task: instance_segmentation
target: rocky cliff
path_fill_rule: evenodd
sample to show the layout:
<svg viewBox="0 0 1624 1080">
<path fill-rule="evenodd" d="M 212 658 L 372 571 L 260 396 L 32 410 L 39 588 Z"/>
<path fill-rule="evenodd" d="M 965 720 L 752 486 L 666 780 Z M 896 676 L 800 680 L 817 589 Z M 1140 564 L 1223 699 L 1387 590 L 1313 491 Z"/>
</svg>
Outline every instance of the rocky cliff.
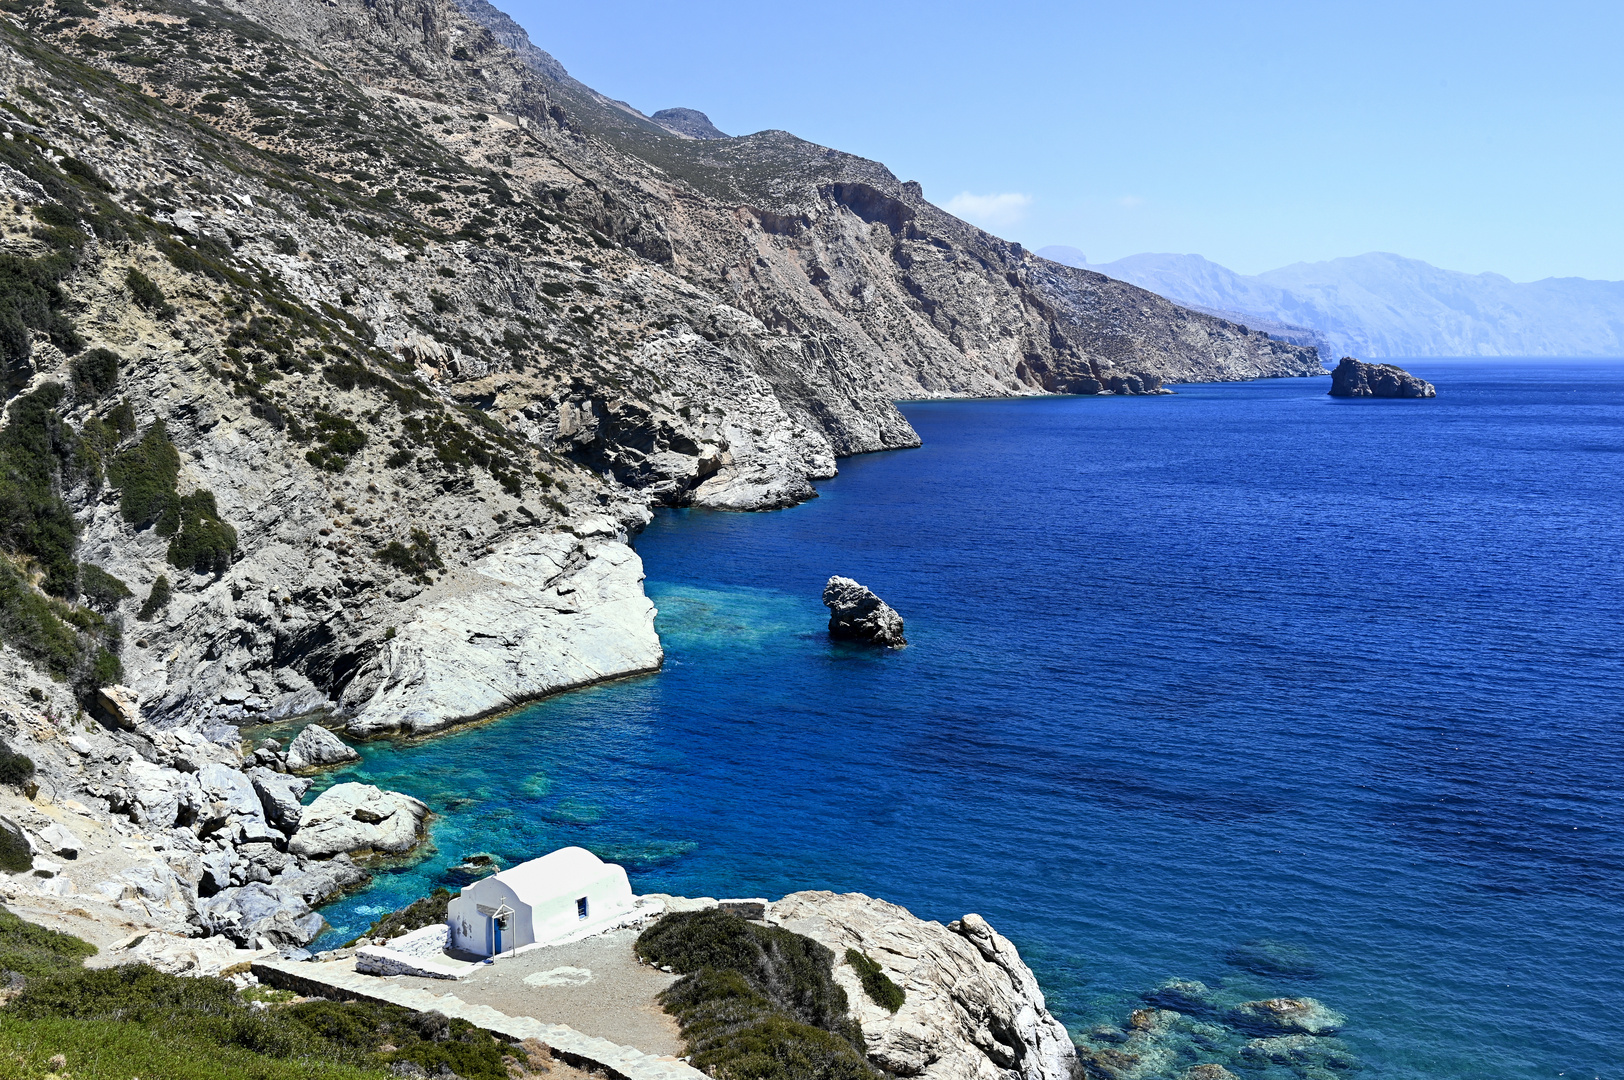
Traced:
<svg viewBox="0 0 1624 1080">
<path fill-rule="evenodd" d="M 933 1080 L 1070 1080 L 1078 1065 L 1077 1053 L 1064 1026 L 1048 1012 L 1037 981 L 1012 944 L 976 914 L 946 925 L 922 920 L 900 906 L 860 894 L 809 891 L 792 894 L 769 905 L 767 920 L 822 943 L 843 959 L 852 948 L 873 962 L 903 991 L 903 1002 L 894 1012 L 881 1006 L 863 989 L 860 977 L 848 962 L 837 963 L 834 971 L 863 1030 L 870 1060 L 891 1074 Z"/>
<path fill-rule="evenodd" d="M 841 455 L 918 443 L 892 399 L 919 396 L 1154 392 L 1166 381 L 1317 373 L 1315 355 L 1099 276 L 1050 263 L 952 218 L 879 165 L 772 131 L 731 139 L 679 109 L 651 119 L 578 83 L 497 10 L 475 0 L 236 0 L 219 7 L 174 0 L 7 0 L 0 16 L 0 332 L 8 406 L 3 435 L 12 523 L 0 541 L 0 635 L 12 653 L 76 687 L 128 683 L 150 723 L 195 726 L 324 711 L 364 734 L 421 733 L 567 687 L 657 667 L 661 659 L 630 538 L 658 504 L 761 510 L 808 499 Z"/>
</svg>

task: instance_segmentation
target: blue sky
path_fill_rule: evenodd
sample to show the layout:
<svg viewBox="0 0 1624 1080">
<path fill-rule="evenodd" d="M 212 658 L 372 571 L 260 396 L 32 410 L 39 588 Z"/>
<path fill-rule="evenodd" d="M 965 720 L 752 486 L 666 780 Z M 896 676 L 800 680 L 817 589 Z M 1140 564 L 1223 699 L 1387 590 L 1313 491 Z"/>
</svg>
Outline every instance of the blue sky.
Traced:
<svg viewBox="0 0 1624 1080">
<path fill-rule="evenodd" d="M 1292 2 L 1189 3 L 1161 2 L 978 4 L 948 2 L 749 4 L 724 0 L 555 2 L 551 0 L 496 0 L 579 79 L 646 112 L 677 105 L 703 110 L 730 135 L 775 128 L 884 162 L 903 179 L 919 180 L 931 200 L 1029 247 L 1067 243 L 1098 263 L 1141 251 L 1195 252 L 1243 272 L 1376 250 L 1393 251 L 1456 270 L 1500 272 L 1518 281 L 1560 275 L 1624 280 L 1624 3 Z"/>
</svg>

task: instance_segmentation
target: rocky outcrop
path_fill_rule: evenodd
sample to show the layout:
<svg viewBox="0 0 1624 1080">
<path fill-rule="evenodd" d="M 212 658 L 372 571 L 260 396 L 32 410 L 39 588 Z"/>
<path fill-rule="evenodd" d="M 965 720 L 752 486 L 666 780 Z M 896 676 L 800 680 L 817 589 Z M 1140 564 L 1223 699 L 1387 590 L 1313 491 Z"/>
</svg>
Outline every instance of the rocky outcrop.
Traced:
<svg viewBox="0 0 1624 1080">
<path fill-rule="evenodd" d="M 679 107 L 660 110 L 650 115 L 650 119 L 673 132 L 697 139 L 725 139 L 730 137 L 716 127 L 705 113 L 692 109 Z"/>
<path fill-rule="evenodd" d="M 866 587 L 849 578 L 834 576 L 827 581 L 821 600 L 831 610 L 828 631 L 831 638 L 866 641 L 889 648 L 900 648 L 906 645 L 903 620 L 898 613 Z"/>
<path fill-rule="evenodd" d="M 395 733 L 423 736 L 549 694 L 631 673 L 657 670 L 664 657 L 653 625 L 655 610 L 642 591 L 642 561 L 625 543 L 595 535 L 583 540 L 567 535 L 538 537 L 506 544 L 473 565 L 469 581 L 458 590 L 423 604 L 379 654 L 374 665 L 359 673 L 345 695 L 358 711 L 345 730 L 362 738 Z M 613 533 L 613 524 L 601 518 L 584 526 Z"/>
<path fill-rule="evenodd" d="M 1437 394 L 1433 384 L 1421 379 L 1394 365 L 1365 363 L 1350 357 L 1343 357 L 1332 373 L 1330 396 L 1353 398 L 1365 397 L 1386 398 L 1433 398 Z"/>
<path fill-rule="evenodd" d="M 336 785 L 324 792 L 302 810 L 300 827 L 288 843 L 288 851 L 296 855 L 319 858 L 345 853 L 365 855 L 400 855 L 409 852 L 422 842 L 428 807 L 414 798 L 361 783 L 350 782 Z"/>
<path fill-rule="evenodd" d="M 300 801 L 313 783 L 308 779 L 277 773 L 263 766 L 257 766 L 248 770 L 248 777 L 260 800 L 265 816 L 277 829 L 289 834 L 295 833 L 301 824 L 303 809 Z"/>
<path fill-rule="evenodd" d="M 285 757 L 286 768 L 299 773 L 359 760 L 360 755 L 325 728 L 317 724 L 312 724 L 305 727 L 289 744 Z"/>
<path fill-rule="evenodd" d="M 940 1080 L 1071 1080 L 1078 1058 L 1064 1026 L 1048 1012 L 1037 981 L 1012 944 L 975 914 L 945 926 L 919 919 L 902 907 L 860 894 L 799 891 L 771 904 L 766 920 L 818 941 L 836 953 L 835 977 L 847 992 L 850 1009 L 861 1022 L 870 1059 L 895 1075 Z M 894 1015 L 869 1000 L 854 970 L 843 961 L 847 948 L 855 948 L 873 960 L 906 993 L 904 1002 Z"/>
</svg>

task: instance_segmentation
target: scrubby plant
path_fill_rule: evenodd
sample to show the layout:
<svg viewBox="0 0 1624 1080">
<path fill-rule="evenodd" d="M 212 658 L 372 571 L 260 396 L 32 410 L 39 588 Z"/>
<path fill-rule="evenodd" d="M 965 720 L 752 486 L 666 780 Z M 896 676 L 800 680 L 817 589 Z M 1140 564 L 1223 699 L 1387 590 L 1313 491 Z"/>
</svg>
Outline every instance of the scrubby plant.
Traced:
<svg viewBox="0 0 1624 1080">
<path fill-rule="evenodd" d="M 235 529 L 220 518 L 214 494 L 204 488 L 178 499 L 157 523 L 156 530 L 160 535 L 172 536 L 167 555 L 169 562 L 178 568 L 219 575 L 229 568 L 232 556 L 236 549 L 237 537 Z"/>
<path fill-rule="evenodd" d="M 378 560 L 417 580 L 426 582 L 428 570 L 445 568 L 438 554 L 436 541 L 423 529 L 413 529 L 410 534 L 411 542 L 409 546 L 397 540 L 392 541 L 374 554 Z"/>
<path fill-rule="evenodd" d="M 667 1011 L 677 1018 L 694 1065 L 718 1077 L 756 1080 L 874 1080 L 880 1075 L 866 1061 L 860 1024 L 848 1014 L 847 996 L 832 976 L 834 953 L 815 941 L 782 928 L 762 925 L 714 909 L 668 915 L 640 936 L 635 947 L 640 958 L 685 974 L 660 997 Z"/>
<path fill-rule="evenodd" d="M 34 776 L 36 770 L 35 763 L 28 757 L 11 749 L 8 744 L 0 743 L 0 783 L 16 787 L 21 787 Z"/>
<path fill-rule="evenodd" d="M 133 596 L 132 592 L 123 581 L 100 567 L 87 562 L 80 565 L 80 587 L 82 595 L 95 606 L 105 610 L 116 608 L 119 603 Z"/>
<path fill-rule="evenodd" d="M 109 349 L 99 347 L 87 351 L 74 359 L 70 367 L 75 392 L 81 400 L 93 401 L 109 394 L 117 387 L 120 362 L 118 355 Z"/>
<path fill-rule="evenodd" d="M 149 621 L 168 605 L 172 597 L 172 587 L 166 575 L 159 575 L 155 580 L 146 599 L 139 610 L 137 618 L 143 621 Z"/>
<path fill-rule="evenodd" d="M 76 937 L 25 921 L 9 910 L 0 906 L 0 969 L 16 972 L 31 980 L 56 972 L 78 967 L 85 958 L 97 954 L 97 947 Z"/>
<path fill-rule="evenodd" d="M 60 494 L 63 464 L 72 460 L 77 440 L 55 411 L 65 395 L 61 384 L 48 383 L 10 404 L 8 425 L 0 432 L 0 539 L 13 550 L 34 558 L 44 571 L 43 588 L 53 595 L 71 598 L 76 595 L 78 574 L 73 558 L 79 526 Z"/>
<path fill-rule="evenodd" d="M 137 529 L 151 526 L 171 510 L 178 514 L 178 497 L 176 490 L 180 464 L 179 454 L 170 439 L 164 420 L 158 419 L 152 424 L 139 442 L 113 458 L 108 467 L 109 478 L 120 490 L 120 509 L 126 521 Z"/>
<path fill-rule="evenodd" d="M 895 1014 L 905 1002 L 905 991 L 887 976 L 879 964 L 857 949 L 848 947 L 845 954 L 847 963 L 854 969 L 867 996 L 876 1004 Z"/>
<path fill-rule="evenodd" d="M 132 267 L 126 273 L 126 284 L 137 304 L 157 317 L 164 318 L 172 317 L 176 312 L 158 285 L 139 269 Z"/>
<path fill-rule="evenodd" d="M 9 873 L 21 873 L 29 870 L 32 865 L 32 852 L 27 839 L 20 828 L 8 821 L 0 821 L 0 870 Z"/>
</svg>

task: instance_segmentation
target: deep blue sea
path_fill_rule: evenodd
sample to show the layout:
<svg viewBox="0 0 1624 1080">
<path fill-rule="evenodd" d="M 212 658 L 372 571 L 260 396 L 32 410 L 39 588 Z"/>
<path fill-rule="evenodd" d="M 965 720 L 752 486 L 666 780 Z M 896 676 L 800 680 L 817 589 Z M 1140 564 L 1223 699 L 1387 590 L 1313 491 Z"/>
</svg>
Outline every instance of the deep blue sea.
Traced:
<svg viewBox="0 0 1624 1080">
<path fill-rule="evenodd" d="M 1431 361 L 1408 365 L 1439 386 L 1436 401 L 1333 401 L 1323 379 L 1177 387 L 1177 396 L 905 403 L 924 448 L 846 460 L 815 502 L 771 515 L 663 512 L 638 540 L 669 661 L 662 673 L 561 696 L 484 726 L 418 745 L 368 744 L 362 764 L 330 780 L 360 778 L 421 796 L 438 810 L 435 856 L 326 911 L 338 938 L 430 888 L 466 852 L 489 851 L 510 862 L 576 843 L 627 866 L 639 891 L 775 897 L 804 887 L 867 891 L 942 921 L 978 911 L 1017 943 L 1075 1035 L 1124 1017 L 1167 977 L 1196 978 L 1234 995 L 1309 994 L 1349 1018 L 1342 1040 L 1366 1076 L 1390 1078 L 1624 1078 L 1624 362 Z M 830 574 L 856 576 L 904 614 L 910 647 L 881 654 L 828 641 L 819 591 Z M 1319 1074 L 1229 1060 L 1230 1069 L 1253 1078 Z M 1274 975 L 1258 955 L 1291 958 Z"/>
</svg>

